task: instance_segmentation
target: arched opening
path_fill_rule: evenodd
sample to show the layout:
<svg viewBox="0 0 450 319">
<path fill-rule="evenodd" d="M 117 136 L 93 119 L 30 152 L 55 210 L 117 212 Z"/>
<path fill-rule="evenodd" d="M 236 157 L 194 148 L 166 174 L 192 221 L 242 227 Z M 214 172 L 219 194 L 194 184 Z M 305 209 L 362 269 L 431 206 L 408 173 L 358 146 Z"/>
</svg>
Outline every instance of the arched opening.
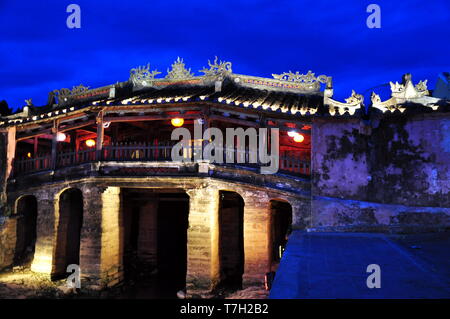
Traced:
<svg viewBox="0 0 450 319">
<path fill-rule="evenodd" d="M 244 270 L 244 252 L 243 229 L 244 202 L 241 196 L 237 193 L 229 191 L 220 191 L 219 214 L 219 249 L 220 271 L 220 280 L 216 288 L 233 291 L 242 288 L 242 277 Z"/>
<path fill-rule="evenodd" d="M 17 202 L 16 211 L 17 217 L 16 242 L 14 260 L 14 264 L 27 267 L 31 265 L 34 255 L 36 239 L 37 209 L 37 201 L 35 196 L 29 195 L 20 198 Z"/>
<path fill-rule="evenodd" d="M 55 256 L 55 265 L 52 277 L 55 279 L 66 277 L 68 274 L 66 270 L 68 265 L 73 264 L 79 265 L 80 257 L 80 245 L 81 231 L 83 220 L 83 199 L 82 192 L 78 189 L 71 188 L 64 191 L 59 198 L 59 220 L 57 232 L 57 238 Z"/>
<path fill-rule="evenodd" d="M 283 201 L 275 200 L 270 201 L 271 235 L 271 255 L 272 267 L 275 271 L 280 261 L 286 245 L 288 237 L 291 231 L 292 221 L 292 206 L 288 203 Z"/>
<path fill-rule="evenodd" d="M 189 204 L 189 197 L 183 190 L 169 189 L 150 189 L 128 188 L 121 191 L 122 200 L 123 252 L 124 276 L 130 297 L 145 298 L 176 298 L 177 292 L 186 288 L 187 261 L 187 239 Z"/>
</svg>

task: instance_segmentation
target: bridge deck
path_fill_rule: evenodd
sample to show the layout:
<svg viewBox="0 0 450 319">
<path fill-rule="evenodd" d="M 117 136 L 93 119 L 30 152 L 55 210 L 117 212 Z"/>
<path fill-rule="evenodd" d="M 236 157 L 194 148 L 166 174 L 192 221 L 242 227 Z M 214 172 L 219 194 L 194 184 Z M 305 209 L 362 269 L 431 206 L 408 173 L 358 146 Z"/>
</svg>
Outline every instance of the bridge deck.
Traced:
<svg viewBox="0 0 450 319">
<path fill-rule="evenodd" d="M 270 295 L 272 299 L 303 298 L 426 298 L 450 298 L 450 233 L 421 234 L 409 235 L 394 235 L 359 233 L 307 233 L 294 231 L 291 236 L 276 276 Z M 368 264 L 378 264 L 381 268 L 381 288 L 367 289 L 366 280 L 370 273 L 365 272 Z"/>
</svg>

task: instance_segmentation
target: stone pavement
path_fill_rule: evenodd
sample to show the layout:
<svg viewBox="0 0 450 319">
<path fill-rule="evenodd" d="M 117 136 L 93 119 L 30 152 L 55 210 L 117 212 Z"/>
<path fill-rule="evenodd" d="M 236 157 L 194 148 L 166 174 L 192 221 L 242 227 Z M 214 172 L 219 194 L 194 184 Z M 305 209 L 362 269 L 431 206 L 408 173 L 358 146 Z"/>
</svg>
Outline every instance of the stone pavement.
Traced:
<svg viewBox="0 0 450 319">
<path fill-rule="evenodd" d="M 450 232 L 427 234 L 401 235 L 365 233 L 309 233 L 298 231 L 294 231 L 289 239 L 288 245 L 276 275 L 269 298 L 276 299 L 301 298 L 414 298 L 450 298 Z M 378 264 L 381 269 L 381 288 L 375 288 L 369 289 L 366 284 L 367 277 L 371 274 L 366 272 L 368 264 Z"/>
</svg>

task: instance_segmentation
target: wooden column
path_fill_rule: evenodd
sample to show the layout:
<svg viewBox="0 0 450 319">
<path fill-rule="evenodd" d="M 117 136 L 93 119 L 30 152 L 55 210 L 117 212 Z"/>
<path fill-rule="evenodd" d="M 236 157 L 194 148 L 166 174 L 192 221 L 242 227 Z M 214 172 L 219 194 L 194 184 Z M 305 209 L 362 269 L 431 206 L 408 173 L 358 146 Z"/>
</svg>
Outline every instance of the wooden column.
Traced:
<svg viewBox="0 0 450 319">
<path fill-rule="evenodd" d="M 72 134 L 71 139 L 73 138 L 74 142 L 73 146 L 75 151 L 75 160 L 77 164 L 79 160 L 79 153 L 78 155 L 80 144 L 80 142 L 78 136 L 78 132 L 76 131 Z"/>
<path fill-rule="evenodd" d="M 33 148 L 34 146 L 33 153 L 34 157 L 37 157 L 38 147 L 38 136 L 36 136 L 34 137 L 34 141 Z"/>
<path fill-rule="evenodd" d="M 204 136 L 204 132 L 209 128 L 210 128 L 210 124 L 211 122 L 209 117 L 210 113 L 210 109 L 205 107 L 203 111 L 202 117 L 203 123 L 203 134 Z M 207 136 L 208 140 L 203 140 L 203 150 L 205 147 L 209 142 L 209 140 L 210 136 Z"/>
<path fill-rule="evenodd" d="M 51 161 L 51 167 L 53 171 L 56 167 L 57 155 L 57 146 L 58 140 L 57 142 L 58 128 L 58 122 L 55 121 L 52 130 L 52 142 Z"/>
<path fill-rule="evenodd" d="M 96 158 L 97 160 L 101 160 L 102 156 L 102 149 L 104 137 L 103 117 L 103 111 L 100 111 L 97 116 L 96 120 L 97 126 L 97 132 L 96 151 Z"/>
<path fill-rule="evenodd" d="M 6 173 L 4 179 L 5 182 L 9 177 L 13 168 L 13 162 L 15 157 L 16 149 L 16 128 L 17 127 L 13 126 L 7 128 L 6 139 L 6 163 L 7 161 L 6 169 Z"/>
<path fill-rule="evenodd" d="M 38 157 L 37 153 L 38 155 L 38 136 L 36 136 L 34 137 L 33 148 L 33 158 L 37 159 L 36 158 Z M 34 165 L 37 170 L 39 167 L 39 162 L 37 161 L 35 161 Z"/>
</svg>

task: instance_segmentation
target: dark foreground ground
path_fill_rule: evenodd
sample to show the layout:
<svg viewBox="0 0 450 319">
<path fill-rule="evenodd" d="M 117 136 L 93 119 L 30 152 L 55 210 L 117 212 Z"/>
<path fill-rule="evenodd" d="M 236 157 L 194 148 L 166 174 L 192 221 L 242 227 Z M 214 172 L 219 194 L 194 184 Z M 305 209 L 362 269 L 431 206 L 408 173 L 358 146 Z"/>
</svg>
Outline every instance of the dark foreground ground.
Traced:
<svg viewBox="0 0 450 319">
<path fill-rule="evenodd" d="M 126 282 L 116 287 L 102 290 L 93 289 L 92 287 L 86 288 L 82 285 L 81 289 L 72 289 L 68 287 L 65 279 L 56 281 L 52 281 L 47 277 L 30 271 L 29 267 L 16 267 L 13 269 L 8 269 L 0 272 L 0 299 L 177 299 L 176 293 L 170 290 L 170 286 L 160 282 L 156 276 L 149 276 Z M 202 299 L 267 299 L 268 293 L 263 286 L 252 286 L 242 290 L 234 291 L 215 291 L 214 293 L 204 290 L 189 290 L 192 292 L 186 296 L 187 298 Z"/>
<path fill-rule="evenodd" d="M 298 231 L 294 231 L 291 236 L 279 268 L 269 297 L 274 299 L 287 298 L 419 298 L 450 298 L 450 232 L 433 233 L 429 234 L 399 235 L 359 233 L 306 233 Z M 366 284 L 367 277 L 371 274 L 366 272 L 368 264 L 379 264 L 381 271 L 381 288 L 375 288 L 369 289 Z"/>
</svg>

